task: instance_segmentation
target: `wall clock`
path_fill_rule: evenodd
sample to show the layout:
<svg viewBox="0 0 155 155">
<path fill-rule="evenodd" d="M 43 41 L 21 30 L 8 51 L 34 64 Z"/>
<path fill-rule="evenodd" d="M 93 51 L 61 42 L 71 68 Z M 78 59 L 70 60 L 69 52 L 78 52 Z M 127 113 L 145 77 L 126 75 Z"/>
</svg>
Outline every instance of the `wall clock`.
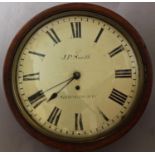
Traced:
<svg viewBox="0 0 155 155">
<path fill-rule="evenodd" d="M 4 86 L 9 105 L 19 123 L 33 136 L 46 144 L 59 149 L 69 151 L 84 151 L 97 149 L 111 143 L 126 133 L 138 120 L 142 114 L 147 104 L 151 92 L 152 82 L 152 72 L 150 59 L 145 45 L 142 39 L 138 33 L 127 21 L 117 14 L 105 8 L 91 4 L 81 3 L 75 3 L 73 4 L 66 4 L 54 7 L 42 12 L 29 21 L 19 32 L 13 40 L 7 54 L 4 66 Z"/>
</svg>

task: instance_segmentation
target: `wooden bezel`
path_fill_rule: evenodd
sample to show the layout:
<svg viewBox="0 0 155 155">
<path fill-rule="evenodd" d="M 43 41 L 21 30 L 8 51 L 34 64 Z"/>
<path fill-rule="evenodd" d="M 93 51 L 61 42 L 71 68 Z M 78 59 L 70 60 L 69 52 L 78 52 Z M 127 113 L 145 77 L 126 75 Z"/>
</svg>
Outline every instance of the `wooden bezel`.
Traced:
<svg viewBox="0 0 155 155">
<path fill-rule="evenodd" d="M 110 10 L 103 7 L 91 4 L 83 3 L 71 3 L 69 4 L 65 4 L 53 7 L 44 11 L 36 16 L 27 23 L 17 34 L 13 40 L 8 50 L 5 61 L 4 66 L 3 75 L 4 87 L 7 99 L 10 107 L 17 120 L 23 127 L 27 131 L 34 137 L 46 144 L 52 147 L 55 147 L 61 150 L 66 151 L 88 151 L 103 147 L 108 144 L 113 142 L 118 139 L 126 133 L 130 129 L 134 126 L 144 112 L 150 96 L 152 87 L 152 79 L 153 75 L 152 71 L 152 67 L 150 59 L 149 54 L 143 40 L 137 31 L 123 18 L 117 14 Z M 140 53 L 140 54 L 144 68 L 145 76 L 144 86 L 143 91 L 139 100 L 140 106 L 135 112 L 132 116 L 131 120 L 121 128 L 120 132 L 115 132 L 105 138 L 97 140 L 93 142 L 78 143 L 64 142 L 59 141 L 55 139 L 42 134 L 31 126 L 22 115 L 19 110 L 15 101 L 13 93 L 11 80 L 12 74 L 12 66 L 15 54 L 21 42 L 28 32 L 39 23 L 49 17 L 66 11 L 80 11 L 88 11 L 99 14 L 99 15 L 107 17 L 119 24 L 124 30 L 130 34 L 130 36 L 134 41 Z"/>
</svg>

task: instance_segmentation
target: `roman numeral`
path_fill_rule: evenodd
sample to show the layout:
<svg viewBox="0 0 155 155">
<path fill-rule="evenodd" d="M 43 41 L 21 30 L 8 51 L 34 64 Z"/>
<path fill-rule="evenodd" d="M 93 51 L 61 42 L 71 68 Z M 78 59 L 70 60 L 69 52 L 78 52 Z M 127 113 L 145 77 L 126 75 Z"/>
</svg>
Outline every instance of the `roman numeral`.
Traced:
<svg viewBox="0 0 155 155">
<path fill-rule="evenodd" d="M 35 73 L 24 75 L 23 76 L 23 81 L 37 80 L 40 80 L 40 73 L 38 72 L 39 73 Z"/>
<path fill-rule="evenodd" d="M 38 105 L 40 105 L 44 100 L 45 102 L 46 98 L 43 91 L 41 90 L 38 91 L 29 97 L 28 98 L 29 102 L 33 105 L 34 108 L 38 107 Z"/>
<path fill-rule="evenodd" d="M 113 89 L 109 97 L 110 99 L 116 102 L 121 105 L 123 105 L 125 102 L 127 98 L 127 95 L 115 89 Z"/>
<path fill-rule="evenodd" d="M 71 24 L 70 22 L 71 26 L 73 38 L 81 38 L 81 22 L 71 22 Z"/>
<path fill-rule="evenodd" d="M 96 43 L 97 43 L 100 37 L 103 32 L 103 30 L 105 29 L 101 28 L 95 40 L 93 41 Z"/>
<path fill-rule="evenodd" d="M 113 50 L 109 53 L 109 56 L 112 57 L 121 52 L 124 50 L 124 47 L 121 45 L 119 46 Z"/>
<path fill-rule="evenodd" d="M 41 57 L 45 57 L 45 55 L 44 54 L 32 51 L 29 51 L 29 54 L 31 54 Z"/>
<path fill-rule="evenodd" d="M 104 119 L 104 120 L 109 121 L 109 119 L 99 108 L 98 110 L 99 112 Z"/>
<path fill-rule="evenodd" d="M 62 110 L 61 111 L 58 107 L 54 107 L 54 108 L 51 113 L 48 119 L 48 123 L 49 122 L 55 125 L 56 127 L 57 125 L 59 120 Z"/>
<path fill-rule="evenodd" d="M 75 130 L 83 130 L 82 116 L 80 113 L 75 113 Z"/>
<path fill-rule="evenodd" d="M 130 69 L 123 69 L 121 70 L 115 70 L 115 78 L 131 78 L 132 76 L 132 70 Z"/>
<path fill-rule="evenodd" d="M 61 41 L 58 36 L 54 30 L 55 29 L 50 29 L 50 33 L 49 31 L 46 32 L 53 41 L 56 45 L 57 43 L 61 42 Z"/>
</svg>

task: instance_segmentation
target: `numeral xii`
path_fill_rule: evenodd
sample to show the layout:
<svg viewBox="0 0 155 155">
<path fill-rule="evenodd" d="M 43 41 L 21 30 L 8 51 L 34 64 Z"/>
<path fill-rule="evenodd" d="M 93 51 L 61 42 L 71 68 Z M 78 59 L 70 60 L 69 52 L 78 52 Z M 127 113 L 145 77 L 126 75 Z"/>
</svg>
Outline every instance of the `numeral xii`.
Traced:
<svg viewBox="0 0 155 155">
<path fill-rule="evenodd" d="M 81 38 L 81 22 L 71 22 L 71 24 L 70 22 L 71 26 L 73 38 Z"/>
</svg>

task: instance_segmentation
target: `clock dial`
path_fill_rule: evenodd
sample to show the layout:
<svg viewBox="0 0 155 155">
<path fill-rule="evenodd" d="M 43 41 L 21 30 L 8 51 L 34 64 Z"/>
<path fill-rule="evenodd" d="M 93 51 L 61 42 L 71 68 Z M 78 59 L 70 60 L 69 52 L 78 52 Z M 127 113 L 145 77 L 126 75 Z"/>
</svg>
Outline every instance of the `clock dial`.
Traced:
<svg viewBox="0 0 155 155">
<path fill-rule="evenodd" d="M 136 103 L 137 97 L 141 91 L 143 79 L 142 80 L 143 70 L 138 52 L 131 39 L 116 27 L 104 20 L 92 16 L 82 15 L 74 16 L 67 15 L 41 24 L 38 28 L 31 33 L 26 41 L 23 42 L 16 55 L 13 70 L 13 81 L 14 93 L 18 106 L 29 123 L 42 132 L 50 136 L 59 137 L 59 139 L 74 140 L 84 140 L 91 139 L 102 136 L 116 128 L 120 123 L 124 121 Z"/>
</svg>

